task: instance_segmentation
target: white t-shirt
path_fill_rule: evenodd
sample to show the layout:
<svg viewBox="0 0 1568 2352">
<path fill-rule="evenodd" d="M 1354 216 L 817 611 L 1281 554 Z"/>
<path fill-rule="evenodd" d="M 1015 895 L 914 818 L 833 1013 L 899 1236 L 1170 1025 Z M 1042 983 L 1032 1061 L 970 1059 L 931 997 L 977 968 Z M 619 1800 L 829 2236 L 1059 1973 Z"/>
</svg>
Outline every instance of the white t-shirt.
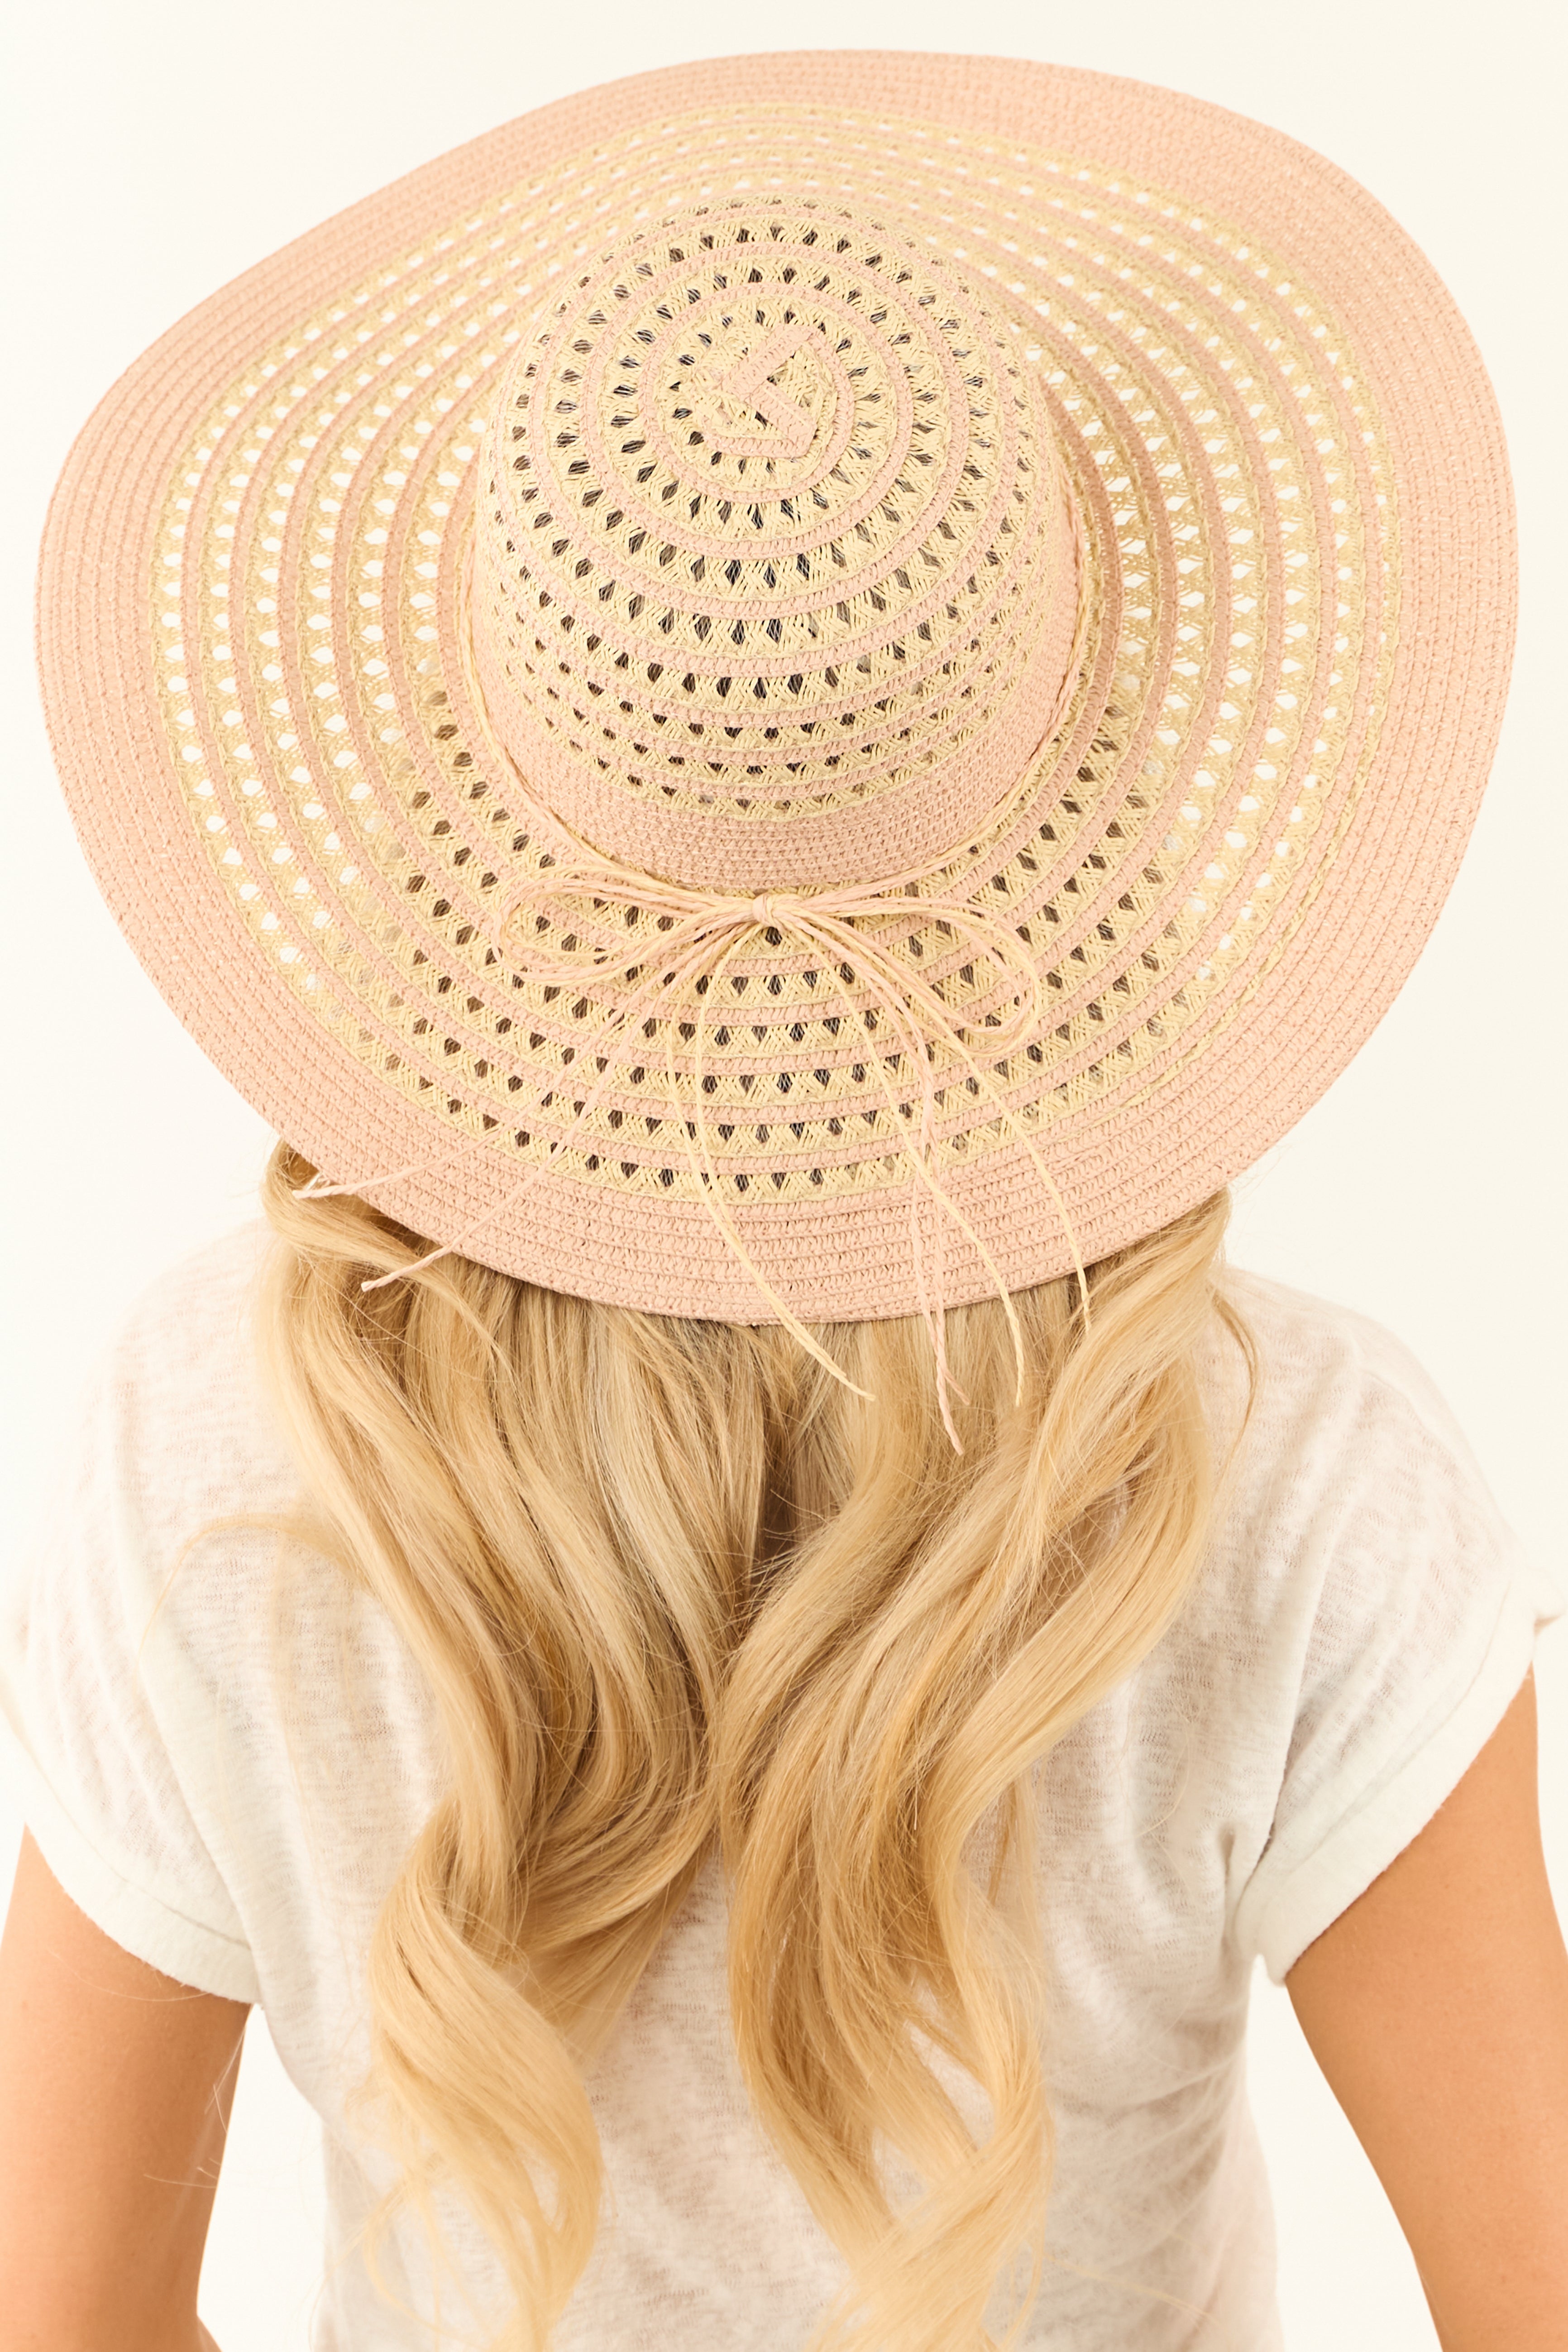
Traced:
<svg viewBox="0 0 1568 2352">
<path fill-rule="evenodd" d="M 1487 1740 L 1527 1671 L 1536 1630 L 1563 1604 L 1519 1551 L 1444 1405 L 1401 1346 L 1364 1319 L 1254 1276 L 1231 1276 L 1265 1365 L 1253 1422 L 1200 1584 L 1176 1627 L 1044 1764 L 1040 1888 L 1055 1990 L 1048 2064 L 1058 2140 L 1049 2275 L 1023 2342 L 1090 2352 L 1267 2352 L 1280 2344 L 1268 2185 L 1244 2095 L 1243 2036 L 1254 1959 L 1276 1979 L 1426 1823 Z M 152 1603 L 181 1546 L 209 1517 L 288 1507 L 295 1477 L 251 1366 L 246 1307 L 260 1224 L 184 1259 L 145 1293 L 90 1378 L 49 1507 L 0 1602 L 0 1743 L 34 1836 L 65 1890 L 121 1946 L 189 1985 L 263 2006 L 283 2063 L 323 2122 L 330 2224 L 314 2352 L 405 2352 L 478 2340 L 500 2313 L 498 2270 L 461 2213 L 451 2216 L 472 2307 L 444 2299 L 444 2336 L 381 2304 L 354 2250 L 355 2231 L 390 2174 L 346 2126 L 342 2099 L 369 2055 L 361 1966 L 377 1907 L 442 1785 L 440 1735 L 430 1697 L 385 1617 L 316 1561 L 274 1609 L 272 1539 L 229 1531 L 195 1547 L 148 1633 Z M 555 2341 L 559 2352 L 785 2352 L 802 2344 L 845 2274 L 840 2257 L 749 2115 L 727 2025 L 724 1882 L 711 1864 L 655 1953 L 590 2082 L 614 2209 Z M 1221 1444 L 1237 1399 L 1234 1349 L 1217 1339 L 1207 1375 Z M 417 2229 L 400 2241 L 402 2299 L 428 2313 L 429 2268 Z M 285 1676 L 296 1725 L 291 1748 L 277 1699 Z"/>
</svg>

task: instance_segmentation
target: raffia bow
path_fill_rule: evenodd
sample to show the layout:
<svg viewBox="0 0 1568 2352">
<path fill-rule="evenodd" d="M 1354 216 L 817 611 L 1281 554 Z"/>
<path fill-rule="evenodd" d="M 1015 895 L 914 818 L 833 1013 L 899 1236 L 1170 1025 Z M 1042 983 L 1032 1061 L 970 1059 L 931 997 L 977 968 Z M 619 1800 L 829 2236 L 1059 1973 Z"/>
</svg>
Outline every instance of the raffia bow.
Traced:
<svg viewBox="0 0 1568 2352">
<path fill-rule="evenodd" d="M 1043 994 L 1038 969 L 1017 932 L 980 908 L 950 901 L 890 898 L 898 885 L 726 897 L 643 876 L 629 893 L 626 869 L 589 851 L 567 868 L 546 868 L 515 895 L 505 922 L 544 899 L 558 901 L 563 886 L 591 893 L 596 906 L 632 898 L 662 925 L 655 970 L 646 972 L 647 950 L 620 958 L 612 948 L 582 958 L 520 944 L 509 957 L 515 973 L 551 984 L 609 978 L 642 983 L 628 999 L 612 1002 L 594 1039 L 598 1046 L 641 1025 L 656 1004 L 664 1028 L 671 1101 L 678 1101 L 673 1041 L 676 1021 L 688 1016 L 695 1031 L 690 1078 L 695 1117 L 676 1121 L 706 1202 L 724 1238 L 782 1320 L 836 1378 L 854 1386 L 788 1309 L 747 1250 L 723 1200 L 710 1150 L 702 1081 L 705 1033 L 719 1016 L 702 1017 L 720 997 L 727 969 L 758 937 L 799 941 L 833 978 L 844 1014 L 866 1033 L 868 1066 L 875 1069 L 894 1118 L 908 1121 L 911 1107 L 894 1080 L 882 1024 L 921 1074 L 921 1108 L 917 1137 L 904 1150 L 918 1182 L 973 1245 L 1003 1299 L 1014 1340 L 1020 1397 L 1023 1376 L 1021 1337 L 1009 1294 L 986 1244 L 941 1184 L 931 1166 L 936 1090 L 933 1041 L 943 1041 L 1028 1150 L 1070 1241 L 1083 1296 L 1083 1271 L 1061 1195 L 1030 1138 L 989 1076 L 965 1043 L 951 1010 L 931 984 L 878 945 L 878 931 L 907 930 L 912 915 L 934 917 L 967 945 L 973 961 L 989 961 L 1014 978 L 1012 1019 L 986 1026 L 986 1045 L 998 1058 L 1039 1033 Z M 917 1187 L 910 1195 L 912 1248 L 921 1311 L 933 1338 L 945 1427 L 958 1446 L 945 1398 L 949 1382 L 940 1293 L 935 1305 L 927 1292 Z M 586 1118 L 618 1065 L 609 1054 L 577 1117 Z M 872 1003 L 858 1005 L 850 990 L 857 985 Z"/>
</svg>

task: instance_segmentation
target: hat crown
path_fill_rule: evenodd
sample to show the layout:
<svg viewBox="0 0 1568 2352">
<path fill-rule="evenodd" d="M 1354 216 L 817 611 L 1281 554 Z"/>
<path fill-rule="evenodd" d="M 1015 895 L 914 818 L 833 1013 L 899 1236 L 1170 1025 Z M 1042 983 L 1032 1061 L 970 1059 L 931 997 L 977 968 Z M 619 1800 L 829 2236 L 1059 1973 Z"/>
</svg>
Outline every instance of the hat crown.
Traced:
<svg viewBox="0 0 1568 2352">
<path fill-rule="evenodd" d="M 1023 330 L 957 273 L 869 218 L 797 202 L 706 207 L 661 223 L 585 263 L 524 330 L 495 411 L 476 499 L 471 622 L 476 667 L 491 723 L 524 776 L 561 819 L 601 851 L 686 883 L 754 888 L 882 877 L 963 840 L 1020 776 L 1060 703 L 1080 593 L 1065 481 Z"/>
</svg>

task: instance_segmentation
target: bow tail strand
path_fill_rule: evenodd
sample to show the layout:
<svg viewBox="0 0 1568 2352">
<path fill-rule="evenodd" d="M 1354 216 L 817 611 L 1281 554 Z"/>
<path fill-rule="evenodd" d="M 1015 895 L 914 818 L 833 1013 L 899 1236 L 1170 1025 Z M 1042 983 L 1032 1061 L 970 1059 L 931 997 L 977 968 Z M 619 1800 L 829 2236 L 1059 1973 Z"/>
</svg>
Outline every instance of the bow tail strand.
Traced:
<svg viewBox="0 0 1568 2352">
<path fill-rule="evenodd" d="M 1003 1096 L 964 1044 L 946 1006 L 922 981 L 898 971 L 872 942 L 852 934 L 854 967 L 921 1063 L 923 1082 L 922 1150 L 908 1154 L 912 1170 L 932 1192 L 939 1210 L 950 1217 L 976 1249 L 1003 1303 L 1014 1345 L 1017 1377 L 1015 1402 L 1021 1402 L 1025 1371 L 1021 1333 L 1009 1292 L 989 1251 L 928 1165 L 935 1082 L 920 1031 L 911 1016 L 911 1000 L 923 1001 L 931 1023 L 946 1036 L 982 1091 L 991 1099 L 1005 1126 L 1026 1149 L 1060 1222 L 1072 1258 L 1086 1327 L 1088 1318 L 1087 1280 L 1077 1239 L 1061 1196 L 1032 1141 Z M 812 916 L 795 918 L 797 928 L 818 946 L 837 950 L 838 939 Z M 873 1055 L 894 1118 L 902 1117 L 883 1055 Z M 852 1018 L 861 1018 L 841 982 L 840 996 Z"/>
</svg>

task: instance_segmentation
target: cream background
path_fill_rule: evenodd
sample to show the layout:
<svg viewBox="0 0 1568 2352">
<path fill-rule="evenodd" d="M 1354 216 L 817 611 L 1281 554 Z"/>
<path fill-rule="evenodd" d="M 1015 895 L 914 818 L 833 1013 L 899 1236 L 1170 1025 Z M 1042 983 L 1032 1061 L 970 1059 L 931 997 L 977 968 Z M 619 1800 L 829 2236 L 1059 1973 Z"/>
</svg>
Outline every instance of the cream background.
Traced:
<svg viewBox="0 0 1568 2352">
<path fill-rule="evenodd" d="M 5 1090 L 12 1145 L 0 1171 L 7 1254 L 0 1389 L 8 1542 L 24 1528 L 79 1371 L 131 1296 L 175 1255 L 246 1217 L 268 1134 L 190 1042 L 136 966 L 75 852 L 38 718 L 30 660 L 31 572 L 45 499 L 75 428 L 117 373 L 186 307 L 331 211 L 507 116 L 612 75 L 710 54 L 793 46 L 965 47 L 1078 64 L 1167 83 L 1260 117 L 1321 149 L 1365 182 L 1433 257 L 1471 323 L 1500 393 L 1521 495 L 1525 598 L 1516 683 L 1493 784 L 1450 905 L 1400 1002 L 1333 1092 L 1238 1190 L 1237 1260 L 1373 1314 L 1412 1346 L 1458 1412 L 1508 1516 L 1550 1570 L 1561 1574 L 1563 1255 L 1552 1212 L 1563 1127 L 1562 1022 L 1551 997 L 1564 924 L 1540 887 L 1564 866 L 1563 764 L 1552 691 L 1563 673 L 1561 381 L 1560 13 L 1542 0 L 1318 0 L 1310 11 L 1275 0 L 1123 0 L 1113 11 L 1012 0 L 961 14 L 929 0 L 796 0 L 787 15 L 688 0 L 676 11 L 481 0 L 441 10 L 412 0 L 56 0 L 14 12 L 5 75 L 5 460 L 0 478 L 3 699 L 12 730 L 5 806 Z M 1282 2302 L 1291 2352 L 1436 2352 L 1409 2256 L 1375 2180 L 1305 2052 L 1284 1998 L 1260 1982 L 1252 2034 L 1255 2095 L 1280 2208 Z M 311 2124 L 257 2022 L 251 2030 L 204 2278 L 203 2312 L 224 2352 L 304 2352 L 320 2206 Z M 1558 1905 L 1568 1915 L 1568 1640 L 1549 1633 L 1541 1661 L 1542 1811 Z M 7 1885 L 21 1825 L 0 1800 L 0 1885 Z"/>
</svg>

